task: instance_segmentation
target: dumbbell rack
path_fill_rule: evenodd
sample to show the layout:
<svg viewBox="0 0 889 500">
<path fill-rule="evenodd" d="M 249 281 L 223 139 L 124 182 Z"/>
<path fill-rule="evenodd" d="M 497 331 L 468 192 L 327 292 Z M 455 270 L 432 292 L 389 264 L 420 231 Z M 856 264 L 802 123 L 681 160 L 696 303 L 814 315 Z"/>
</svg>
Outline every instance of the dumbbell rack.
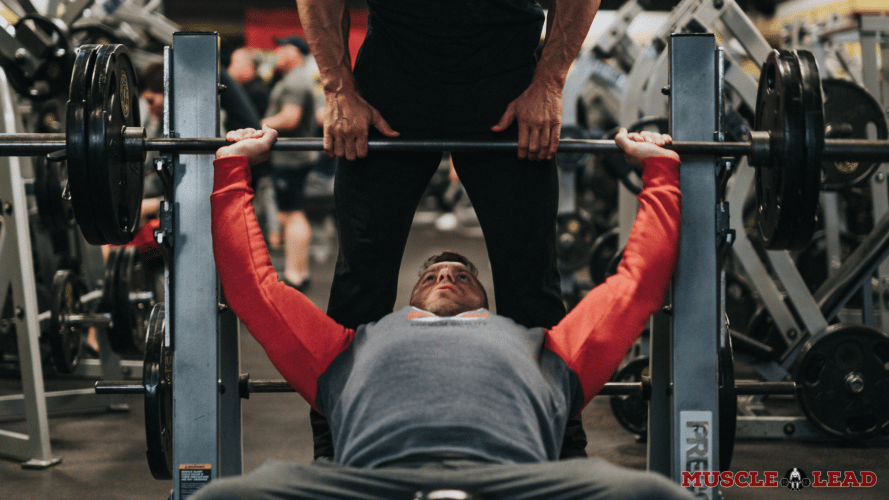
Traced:
<svg viewBox="0 0 889 500">
<path fill-rule="evenodd" d="M 22 394 L 0 396 L 0 416 L 24 416 L 28 433 L 15 432 L 0 429 L 0 455 L 22 460 L 23 468 L 42 469 L 59 463 L 61 458 L 52 456 L 48 418 L 50 413 L 90 410 L 124 409 L 123 398 L 111 395 L 98 395 L 91 389 L 46 391 L 39 343 L 41 318 L 47 313 L 40 314 L 37 303 L 37 293 L 28 220 L 28 206 L 22 172 L 31 160 L 26 157 L 0 157 L 0 198 L 3 220 L 0 242 L 4 264 L 0 270 L 0 304 L 5 302 L 7 290 L 11 289 L 22 385 Z M 141 368 L 141 363 L 129 366 L 113 353 L 105 335 L 99 335 L 101 360 L 84 360 L 75 372 L 74 376 L 100 376 L 105 379 L 120 379 L 124 374 L 121 368 L 125 366 L 135 377 L 142 374 L 133 372 Z M 0 70 L 0 110 L 4 111 L 0 124 L 0 131 L 14 133 L 23 128 L 17 102 L 4 74 Z M 82 298 L 88 302 L 96 293 Z"/>
</svg>

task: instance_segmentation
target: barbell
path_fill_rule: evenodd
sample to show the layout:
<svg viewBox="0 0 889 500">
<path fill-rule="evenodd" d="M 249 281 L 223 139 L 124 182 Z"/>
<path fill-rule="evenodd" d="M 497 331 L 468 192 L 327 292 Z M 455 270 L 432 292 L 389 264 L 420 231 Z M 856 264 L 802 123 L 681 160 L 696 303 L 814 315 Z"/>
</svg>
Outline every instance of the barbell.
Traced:
<svg viewBox="0 0 889 500">
<path fill-rule="evenodd" d="M 66 109 L 66 132 L 62 134 L 0 134 L 0 156 L 47 156 L 53 160 L 67 159 L 69 191 L 76 221 L 90 244 L 125 244 L 133 239 L 140 216 L 143 182 L 142 167 L 147 151 L 172 154 L 209 153 L 229 143 L 224 138 L 148 138 L 140 124 L 135 70 L 126 48 L 121 45 L 83 45 L 77 50 Z M 677 141 L 667 147 L 680 154 L 720 157 L 748 156 L 748 163 L 756 168 L 757 220 L 765 247 L 772 249 L 799 249 L 809 242 L 814 231 L 823 160 L 856 160 L 876 163 L 889 160 L 889 140 L 838 139 L 825 138 L 821 81 L 814 57 L 807 51 L 773 50 L 763 66 L 759 82 L 754 129 L 746 142 Z M 519 149 L 516 141 L 392 140 L 369 140 L 370 151 L 420 151 L 509 152 Z M 617 145 L 611 140 L 567 139 L 560 141 L 558 153 L 621 153 Z M 271 149 L 283 151 L 316 151 L 324 149 L 321 138 L 280 138 Z"/>
</svg>

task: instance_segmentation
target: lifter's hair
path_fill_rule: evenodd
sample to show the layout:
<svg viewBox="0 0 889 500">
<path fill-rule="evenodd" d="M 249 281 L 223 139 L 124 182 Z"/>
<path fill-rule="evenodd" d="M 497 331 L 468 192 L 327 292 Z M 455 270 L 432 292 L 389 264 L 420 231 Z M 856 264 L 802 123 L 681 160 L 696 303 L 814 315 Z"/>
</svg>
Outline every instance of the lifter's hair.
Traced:
<svg viewBox="0 0 889 500">
<path fill-rule="evenodd" d="M 474 264 L 466 257 L 456 252 L 450 251 L 445 251 L 441 253 L 430 257 L 424 261 L 418 273 L 418 276 L 422 276 L 426 269 L 435 264 L 443 262 L 457 262 L 465 265 L 473 276 L 477 278 L 478 274 L 478 270 Z"/>
</svg>

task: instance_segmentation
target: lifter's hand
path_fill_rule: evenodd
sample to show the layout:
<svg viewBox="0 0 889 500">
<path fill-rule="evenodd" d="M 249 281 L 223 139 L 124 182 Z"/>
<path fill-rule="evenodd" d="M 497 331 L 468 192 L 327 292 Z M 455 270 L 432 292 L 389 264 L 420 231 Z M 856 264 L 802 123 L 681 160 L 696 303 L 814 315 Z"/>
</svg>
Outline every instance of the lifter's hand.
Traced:
<svg viewBox="0 0 889 500">
<path fill-rule="evenodd" d="M 540 83 L 535 79 L 522 94 L 508 105 L 506 110 L 499 121 L 491 130 L 495 132 L 502 132 L 516 119 L 518 124 L 518 158 L 528 158 L 532 160 L 552 159 L 558 150 L 561 126 L 562 104 L 562 87 L 554 83 Z"/>
<path fill-rule="evenodd" d="M 623 151 L 627 162 L 633 165 L 639 165 L 643 159 L 656 156 L 663 156 L 679 160 L 679 155 L 674 151 L 661 147 L 672 142 L 671 135 L 647 131 L 628 133 L 625 128 L 621 128 L 619 132 L 615 137 L 615 142 Z"/>
<path fill-rule="evenodd" d="M 368 133 L 371 124 L 388 137 L 397 137 L 401 134 L 393 130 L 377 110 L 355 92 L 350 91 L 326 94 L 324 118 L 324 133 L 323 142 L 324 152 L 330 157 L 344 157 L 349 160 L 366 157 L 368 152 Z"/>
<path fill-rule="evenodd" d="M 246 128 L 228 132 L 226 136 L 227 140 L 233 143 L 218 149 L 216 155 L 217 159 L 225 157 L 236 156 L 243 156 L 247 157 L 251 166 L 266 160 L 269 158 L 271 148 L 277 139 L 279 133 L 267 125 L 264 125 L 262 130 L 258 130 L 251 128 Z"/>
</svg>

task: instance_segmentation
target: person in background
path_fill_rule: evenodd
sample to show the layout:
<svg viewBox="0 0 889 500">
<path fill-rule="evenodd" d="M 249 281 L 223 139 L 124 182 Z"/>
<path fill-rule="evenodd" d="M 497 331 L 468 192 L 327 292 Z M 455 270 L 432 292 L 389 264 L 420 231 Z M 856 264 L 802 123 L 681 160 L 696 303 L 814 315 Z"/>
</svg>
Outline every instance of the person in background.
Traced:
<svg viewBox="0 0 889 500">
<path fill-rule="evenodd" d="M 273 151 L 271 155 L 272 175 L 282 231 L 284 251 L 284 283 L 303 291 L 310 285 L 309 250 L 311 239 L 311 228 L 303 208 L 305 180 L 319 153 L 313 151 Z M 305 40 L 296 35 L 276 40 L 277 71 L 283 75 L 272 89 L 266 114 L 261 123 L 279 131 L 282 137 L 312 137 L 315 129 L 315 100 L 313 95 L 314 77 L 307 64 L 309 49 Z"/>
</svg>

